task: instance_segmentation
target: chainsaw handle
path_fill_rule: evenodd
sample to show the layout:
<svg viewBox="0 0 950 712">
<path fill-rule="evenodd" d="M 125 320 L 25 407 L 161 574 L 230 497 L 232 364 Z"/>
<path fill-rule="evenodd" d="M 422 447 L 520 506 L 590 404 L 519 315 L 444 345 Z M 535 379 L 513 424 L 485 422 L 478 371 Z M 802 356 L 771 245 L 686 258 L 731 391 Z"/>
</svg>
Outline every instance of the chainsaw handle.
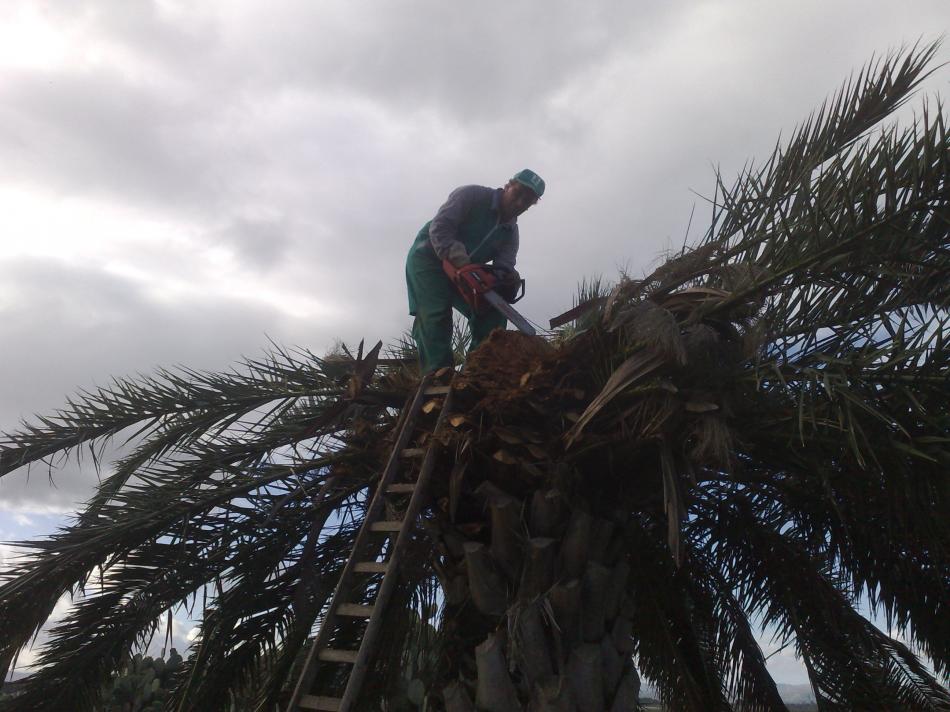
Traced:
<svg viewBox="0 0 950 712">
<path fill-rule="evenodd" d="M 521 300 L 525 295 L 526 288 L 526 284 L 525 279 L 521 278 L 519 282 L 514 292 L 515 296 L 513 299 L 507 300 L 509 304 L 513 304 Z"/>
<path fill-rule="evenodd" d="M 497 281 L 494 286 L 495 291 L 501 296 L 511 305 L 519 301 L 525 296 L 526 286 L 525 280 L 519 276 L 518 281 L 506 280 L 504 276 L 512 274 L 512 271 L 502 268 L 489 268 L 489 270 Z"/>
</svg>

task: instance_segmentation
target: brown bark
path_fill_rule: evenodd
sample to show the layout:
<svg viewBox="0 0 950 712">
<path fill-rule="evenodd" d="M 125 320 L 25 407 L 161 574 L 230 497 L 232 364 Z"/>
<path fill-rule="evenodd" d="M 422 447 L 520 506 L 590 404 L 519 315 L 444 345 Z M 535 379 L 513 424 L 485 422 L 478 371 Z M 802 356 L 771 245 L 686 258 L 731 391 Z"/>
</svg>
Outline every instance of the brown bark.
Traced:
<svg viewBox="0 0 950 712">
<path fill-rule="evenodd" d="M 507 607 L 507 600 L 506 589 L 500 575 L 494 570 L 489 552 L 483 544 L 475 542 L 468 542 L 464 546 L 470 593 L 475 604 L 479 611 L 487 615 L 498 616 L 503 615 Z"/>
<path fill-rule="evenodd" d="M 624 659 L 616 649 L 610 636 L 606 634 L 601 642 L 601 649 L 602 665 L 605 694 L 608 700 L 612 698 L 621 679 L 624 666 Z"/>
<path fill-rule="evenodd" d="M 608 620 L 614 618 L 618 615 L 630 572 L 630 565 L 625 561 L 620 561 L 611 571 L 605 601 L 605 614 Z"/>
<path fill-rule="evenodd" d="M 534 602 L 517 610 L 515 628 L 516 634 L 515 643 L 512 647 L 516 663 L 530 686 L 538 685 L 553 675 L 551 648 L 547 638 L 541 612 L 541 603 Z"/>
<path fill-rule="evenodd" d="M 621 616 L 615 619 L 613 625 L 611 635 L 613 643 L 618 652 L 629 655 L 633 651 L 632 624 L 629 618 Z"/>
<path fill-rule="evenodd" d="M 485 480 L 475 488 L 473 493 L 478 500 L 485 506 L 489 506 L 494 501 L 512 497 L 508 493 L 490 481 Z"/>
<path fill-rule="evenodd" d="M 603 685 L 601 646 L 597 644 L 582 644 L 574 649 L 571 653 L 568 663 L 567 673 L 573 697 L 577 705 L 578 712 L 605 712 L 605 699 Z"/>
<path fill-rule="evenodd" d="M 640 687 L 640 679 L 633 667 L 628 664 L 627 669 L 622 678 L 618 689 L 610 708 L 610 712 L 635 712 L 638 708 L 638 702 Z"/>
<path fill-rule="evenodd" d="M 590 515 L 580 510 L 574 510 L 563 541 L 561 551 L 561 557 L 563 570 L 568 578 L 575 578 L 581 576 L 589 559 L 591 519 Z"/>
<path fill-rule="evenodd" d="M 511 493 L 486 480 L 458 506 L 460 524 L 441 527 L 446 587 L 457 587 L 458 578 L 465 581 L 470 600 L 458 607 L 460 644 L 454 647 L 454 662 L 443 695 L 447 712 L 624 712 L 635 709 L 640 682 L 630 660 L 633 645 L 628 597 L 624 594 L 631 569 L 622 556 L 624 540 L 615 522 L 589 513 L 586 503 L 569 501 L 554 487 L 514 496 L 514 490 L 524 493 L 525 482 L 506 482 L 502 483 Z M 475 673 L 477 689 L 471 697 L 463 681 Z M 466 542 L 460 535 L 476 538 Z"/>
<path fill-rule="evenodd" d="M 559 629 L 562 647 L 565 652 L 564 658 L 566 659 L 566 654 L 581 637 L 580 630 L 581 584 L 577 578 L 567 582 L 559 583 L 550 590 L 548 598 Z"/>
<path fill-rule="evenodd" d="M 530 515 L 531 529 L 532 535 L 538 537 L 552 537 L 558 534 L 565 516 L 565 504 L 561 495 L 556 490 L 550 489 L 548 490 L 536 490 L 532 498 Z"/>
<path fill-rule="evenodd" d="M 507 663 L 504 654 L 504 645 L 501 631 L 496 631 L 476 648 L 477 681 L 476 702 L 477 709 L 487 712 L 522 712 L 523 708 L 518 699 L 516 691 L 508 672 Z"/>
<path fill-rule="evenodd" d="M 449 555 L 457 560 L 464 557 L 464 547 L 465 539 L 456 531 L 450 527 L 441 529 L 440 534 Z"/>
<path fill-rule="evenodd" d="M 615 526 L 611 521 L 599 518 L 592 518 L 591 523 L 590 546 L 590 551 L 589 558 L 594 561 L 601 563 L 607 563 L 607 559 L 608 549 L 612 540 Z"/>
<path fill-rule="evenodd" d="M 521 600 L 530 600 L 544 594 L 555 582 L 557 573 L 556 568 L 556 540 L 548 538 L 532 538 L 528 543 L 528 549 L 518 595 Z"/>
<path fill-rule="evenodd" d="M 572 698 L 569 685 L 564 677 L 552 677 L 543 684 L 536 687 L 534 693 L 532 703 L 529 708 L 531 712 L 576 712 L 577 708 Z"/>
<path fill-rule="evenodd" d="M 610 570 L 600 564 L 592 562 L 587 569 L 582 580 L 582 606 L 581 615 L 583 639 L 587 642 L 594 643 L 599 643 L 604 634 L 604 626 L 605 604 L 610 576 Z"/>
<path fill-rule="evenodd" d="M 497 497 L 490 503 L 491 515 L 491 554 L 499 568 L 504 572 L 510 582 L 517 582 L 521 572 L 522 558 L 521 513 L 522 506 L 519 501 L 511 497 Z"/>
<path fill-rule="evenodd" d="M 456 680 L 443 689 L 443 698 L 446 712 L 476 712 L 476 709 L 463 685 Z"/>
</svg>

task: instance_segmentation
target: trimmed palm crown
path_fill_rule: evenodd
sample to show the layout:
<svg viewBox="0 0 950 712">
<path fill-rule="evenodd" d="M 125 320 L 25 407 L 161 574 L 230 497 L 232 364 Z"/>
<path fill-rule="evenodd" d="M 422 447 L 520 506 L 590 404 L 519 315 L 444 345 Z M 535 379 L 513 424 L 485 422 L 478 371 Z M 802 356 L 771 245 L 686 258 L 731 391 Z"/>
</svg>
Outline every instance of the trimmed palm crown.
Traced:
<svg viewBox="0 0 950 712">
<path fill-rule="evenodd" d="M 855 76 L 761 165 L 748 167 L 731 188 L 718 179 L 711 226 L 700 244 L 675 256 L 646 278 L 583 289 L 587 312 L 545 340 L 496 331 L 455 379 L 454 413 L 422 446 L 438 446 L 440 473 L 402 571 L 364 709 L 426 704 L 428 709 L 635 710 L 640 676 L 652 681 L 671 710 L 785 710 L 755 637 L 764 625 L 801 656 L 821 709 L 950 710 L 950 697 L 939 681 L 950 665 L 950 386 L 946 337 L 950 294 L 950 142 L 941 105 L 924 104 L 909 128 L 876 128 L 925 78 L 937 46 L 895 53 Z M 379 359 L 379 350 L 332 358 L 276 348 L 268 356 L 221 375 L 179 369 L 81 394 L 56 414 L 3 437 L 0 474 L 88 445 L 96 468 L 105 443 L 119 435 L 128 444 L 81 513 L 49 538 L 24 543 L 28 552 L 0 575 L 0 670 L 7 671 L 68 592 L 75 604 L 55 625 L 21 694 L 0 704 L 7 710 L 94 710 L 109 678 L 182 605 L 199 621 L 200 634 L 181 669 L 169 709 L 224 710 L 238 697 L 268 711 L 281 704 L 349 552 L 391 444 L 399 407 L 418 385 L 418 375 L 404 358 Z M 925 656 L 929 664 L 860 615 L 861 606 L 881 615 Z M 409 679 L 419 682 L 410 697 L 400 694 Z"/>
</svg>

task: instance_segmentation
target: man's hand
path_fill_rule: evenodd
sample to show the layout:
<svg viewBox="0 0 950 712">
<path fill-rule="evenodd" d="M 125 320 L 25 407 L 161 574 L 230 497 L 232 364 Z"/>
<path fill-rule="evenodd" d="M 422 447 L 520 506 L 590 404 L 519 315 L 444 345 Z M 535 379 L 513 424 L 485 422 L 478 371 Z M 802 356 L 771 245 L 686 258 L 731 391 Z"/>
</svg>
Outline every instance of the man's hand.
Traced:
<svg viewBox="0 0 950 712">
<path fill-rule="evenodd" d="M 497 280 L 500 285 L 510 285 L 520 283 L 521 278 L 519 272 L 513 268 L 509 269 L 507 268 L 495 267 L 493 271 Z"/>
<path fill-rule="evenodd" d="M 464 245 L 460 242 L 456 241 L 449 247 L 446 258 L 456 268 L 460 268 L 470 264 L 470 259 Z"/>
<path fill-rule="evenodd" d="M 519 299 L 518 293 L 522 283 L 520 275 L 517 270 L 513 269 L 497 267 L 492 270 L 497 281 L 495 287 L 496 292 L 511 304 Z"/>
</svg>

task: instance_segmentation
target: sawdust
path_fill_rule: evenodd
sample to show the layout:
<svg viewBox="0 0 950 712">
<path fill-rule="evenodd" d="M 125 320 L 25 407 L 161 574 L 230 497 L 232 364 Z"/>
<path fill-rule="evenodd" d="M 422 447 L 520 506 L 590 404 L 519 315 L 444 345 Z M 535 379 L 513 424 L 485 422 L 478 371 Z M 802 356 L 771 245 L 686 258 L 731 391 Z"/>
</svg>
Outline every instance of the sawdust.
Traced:
<svg viewBox="0 0 950 712">
<path fill-rule="evenodd" d="M 473 389 L 483 395 L 483 403 L 497 401 L 508 401 L 521 397 L 532 376 L 545 370 L 545 366 L 552 361 L 558 351 L 542 337 L 527 335 L 517 331 L 496 329 L 487 339 L 468 355 L 463 372 L 456 380 L 457 387 Z"/>
</svg>

